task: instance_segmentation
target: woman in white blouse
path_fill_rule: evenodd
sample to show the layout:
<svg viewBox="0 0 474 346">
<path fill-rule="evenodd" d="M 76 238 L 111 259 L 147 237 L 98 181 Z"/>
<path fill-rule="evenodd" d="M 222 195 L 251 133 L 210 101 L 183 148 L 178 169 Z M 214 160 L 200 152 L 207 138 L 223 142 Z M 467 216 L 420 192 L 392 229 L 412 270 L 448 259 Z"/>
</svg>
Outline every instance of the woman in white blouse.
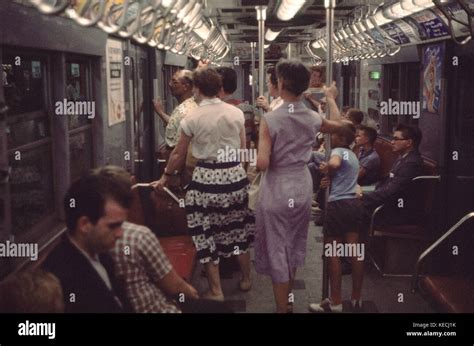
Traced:
<svg viewBox="0 0 474 346">
<path fill-rule="evenodd" d="M 210 290 L 203 297 L 223 301 L 224 297 L 219 276 L 219 257 L 237 256 L 241 268 L 242 276 L 239 287 L 243 292 L 251 289 L 249 246 L 254 236 L 254 215 L 248 208 L 248 189 L 249 185 L 246 173 L 242 165 L 235 156 L 226 157 L 225 154 L 246 148 L 244 116 L 241 110 L 220 100 L 217 96 L 222 87 L 221 76 L 213 68 L 203 68 L 195 71 L 193 76 L 196 99 L 201 100 L 200 105 L 181 121 L 181 133 L 179 141 L 171 155 L 163 177 L 154 185 L 158 188 L 162 188 L 178 175 L 184 164 L 187 149 L 190 142 L 192 143 L 192 155 L 199 159 L 186 195 L 186 210 L 188 226 L 197 250 L 197 257 L 206 269 Z"/>
</svg>

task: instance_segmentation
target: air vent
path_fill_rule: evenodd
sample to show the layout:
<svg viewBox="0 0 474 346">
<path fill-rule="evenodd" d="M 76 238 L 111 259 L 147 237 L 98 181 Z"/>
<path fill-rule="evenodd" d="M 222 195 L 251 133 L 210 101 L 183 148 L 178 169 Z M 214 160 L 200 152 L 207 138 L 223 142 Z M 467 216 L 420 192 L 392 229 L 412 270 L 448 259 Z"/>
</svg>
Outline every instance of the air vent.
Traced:
<svg viewBox="0 0 474 346">
<path fill-rule="evenodd" d="M 223 8 L 225 9 L 221 9 L 222 13 L 242 13 L 242 9 L 227 9 Z"/>
<path fill-rule="evenodd" d="M 233 24 L 227 24 L 227 28 L 230 30 L 234 30 L 235 29 L 235 25 Z"/>
<path fill-rule="evenodd" d="M 268 6 L 269 2 L 268 0 L 242 0 L 241 2 L 242 6 L 260 6 L 258 5 Z"/>
</svg>

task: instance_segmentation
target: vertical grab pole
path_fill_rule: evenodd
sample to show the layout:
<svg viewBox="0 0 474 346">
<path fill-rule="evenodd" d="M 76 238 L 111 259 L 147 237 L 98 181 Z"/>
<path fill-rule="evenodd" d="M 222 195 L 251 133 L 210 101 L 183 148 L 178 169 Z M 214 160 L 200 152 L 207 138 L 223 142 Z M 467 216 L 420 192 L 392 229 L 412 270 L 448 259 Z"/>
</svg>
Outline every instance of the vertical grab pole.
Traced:
<svg viewBox="0 0 474 346">
<path fill-rule="evenodd" d="M 334 30 L 334 16 L 335 0 L 325 0 L 324 5 L 326 9 L 326 39 L 327 45 L 326 68 L 326 86 L 331 86 L 332 82 L 333 45 L 332 39 Z M 328 262 L 324 254 L 324 249 L 323 252 L 323 269 L 322 292 L 322 299 L 329 297 L 329 285 Z M 331 149 L 330 135 L 325 135 L 325 142 L 326 160 L 329 161 Z M 329 189 L 327 187 L 325 199 L 326 203 L 325 208 L 325 214 L 327 211 L 327 203 L 329 195 Z M 329 107 L 326 107 L 326 118 L 330 119 Z"/>
<path fill-rule="evenodd" d="M 265 81 L 264 76 L 265 76 L 264 65 L 265 62 L 264 57 L 264 34 L 265 28 L 266 12 L 267 6 L 256 6 L 257 17 L 258 23 L 258 36 L 259 42 L 258 46 L 259 52 L 259 86 L 258 84 L 259 92 L 259 96 L 262 96 L 264 93 L 264 85 Z"/>
<path fill-rule="evenodd" d="M 255 86 L 256 82 L 255 75 L 255 54 L 256 42 L 252 42 L 250 43 L 251 47 L 251 68 L 250 72 L 252 77 L 252 106 L 255 107 L 255 98 L 256 100 L 255 93 Z"/>
</svg>

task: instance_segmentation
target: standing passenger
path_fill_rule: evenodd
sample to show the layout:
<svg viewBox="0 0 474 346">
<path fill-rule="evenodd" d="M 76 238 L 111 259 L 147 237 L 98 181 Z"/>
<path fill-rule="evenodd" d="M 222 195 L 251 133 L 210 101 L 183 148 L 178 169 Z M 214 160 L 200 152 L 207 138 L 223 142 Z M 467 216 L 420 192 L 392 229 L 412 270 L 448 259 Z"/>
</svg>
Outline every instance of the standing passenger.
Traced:
<svg viewBox="0 0 474 346">
<path fill-rule="evenodd" d="M 298 60 L 284 60 L 276 66 L 279 93 L 284 102 L 277 110 L 264 114 L 261 124 L 258 153 L 257 168 L 265 173 L 261 183 L 256 212 L 255 266 L 258 273 L 271 276 L 278 313 L 288 313 L 288 299 L 297 268 L 304 264 L 308 229 L 311 214 L 312 186 L 311 176 L 307 166 L 317 131 L 332 132 L 342 126 L 342 122 L 323 119 L 319 114 L 307 108 L 302 101 L 302 94 L 308 87 L 310 76 L 309 70 Z M 340 115 L 334 100 L 338 90 L 333 85 L 325 90 L 328 104 L 335 119 L 340 120 Z"/>
<path fill-rule="evenodd" d="M 222 158 L 220 153 L 246 148 L 244 120 L 243 113 L 239 109 L 220 100 L 217 96 L 222 86 L 221 77 L 213 68 L 202 68 L 194 72 L 195 93 L 202 99 L 200 106 L 182 121 L 180 140 L 171 155 L 163 177 L 154 185 L 161 189 L 169 183 L 170 177 L 178 174 L 183 165 L 187 148 L 191 140 L 193 154 L 199 161 L 193 174 L 192 181 L 186 194 L 186 209 L 188 224 L 201 263 L 205 265 L 210 290 L 203 298 L 224 300 L 219 274 L 219 257 L 229 257 L 237 254 L 242 273 L 242 279 L 239 286 L 241 290 L 249 290 L 251 286 L 249 245 L 253 239 L 254 223 L 252 214 L 248 208 L 248 182 L 246 173 L 241 163 L 231 158 Z"/>
<path fill-rule="evenodd" d="M 270 67 L 267 71 L 267 76 L 266 83 L 269 95 L 274 99 L 269 103 L 265 96 L 259 96 L 257 99 L 257 106 L 262 108 L 266 112 L 274 111 L 282 105 L 284 101 L 282 99 L 279 95 L 279 92 L 275 67 Z"/>
</svg>

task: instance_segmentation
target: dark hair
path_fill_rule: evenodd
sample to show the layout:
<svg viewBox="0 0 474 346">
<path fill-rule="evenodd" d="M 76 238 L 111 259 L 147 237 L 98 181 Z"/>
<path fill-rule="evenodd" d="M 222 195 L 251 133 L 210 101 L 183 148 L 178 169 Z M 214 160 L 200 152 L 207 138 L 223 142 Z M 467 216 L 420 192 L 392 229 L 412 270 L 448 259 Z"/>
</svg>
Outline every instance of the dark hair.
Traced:
<svg viewBox="0 0 474 346">
<path fill-rule="evenodd" d="M 349 108 L 346 114 L 350 121 L 356 126 L 361 124 L 363 120 L 364 116 L 364 114 L 360 109 L 354 108 Z"/>
<path fill-rule="evenodd" d="M 132 186 L 132 182 L 130 173 L 123 168 L 118 166 L 108 165 L 98 168 L 91 170 L 91 174 L 100 176 L 109 179 L 111 179 L 117 183 L 122 185 L 123 190 L 130 190 Z"/>
<path fill-rule="evenodd" d="M 272 66 L 267 69 L 266 73 L 270 75 L 270 81 L 272 85 L 276 88 L 277 88 L 278 84 L 277 76 L 275 67 L 273 66 Z"/>
<path fill-rule="evenodd" d="M 345 145 L 348 146 L 352 143 L 354 142 L 356 129 L 354 125 L 352 123 L 348 122 L 343 122 L 342 126 L 337 128 L 334 133 L 335 134 L 345 139 Z"/>
<path fill-rule="evenodd" d="M 370 144 L 373 145 L 375 142 L 377 138 L 377 132 L 374 128 L 366 126 L 359 126 L 358 129 L 359 130 L 363 131 L 368 138 Z"/>
<path fill-rule="evenodd" d="M 221 77 L 218 72 L 214 69 L 209 67 L 204 67 L 206 68 L 197 69 L 193 74 L 194 85 L 199 89 L 202 94 L 208 97 L 212 97 L 216 96 L 219 92 L 222 86 L 222 81 Z"/>
<path fill-rule="evenodd" d="M 232 94 L 236 91 L 237 87 L 237 74 L 235 70 L 229 67 L 220 67 L 216 68 L 216 70 L 220 75 L 222 79 L 222 85 L 224 92 L 228 94 Z"/>
<path fill-rule="evenodd" d="M 54 275 L 41 269 L 21 271 L 14 274 L 5 280 L 0 286 L 0 312 L 5 313 L 60 313 L 64 312 L 64 306 L 63 291 L 59 279 Z"/>
<path fill-rule="evenodd" d="M 403 124 L 398 124 L 394 131 L 400 131 L 405 139 L 411 139 L 413 142 L 413 147 L 418 148 L 421 142 L 422 138 L 422 134 L 421 130 L 417 127 L 407 125 Z"/>
<path fill-rule="evenodd" d="M 100 175 L 91 174 L 82 177 L 73 183 L 67 192 L 64 201 L 64 207 L 66 218 L 66 224 L 70 232 L 74 232 L 76 228 L 78 219 L 83 216 L 87 216 L 94 225 L 104 215 L 105 203 L 107 199 L 112 199 L 124 208 L 129 209 L 131 202 L 131 192 L 129 188 L 127 189 L 120 183 L 114 180 Z"/>
<path fill-rule="evenodd" d="M 308 88 L 309 84 L 310 77 L 310 73 L 308 69 L 301 61 L 293 59 L 289 60 L 286 59 L 281 61 L 276 65 L 276 69 L 277 77 L 282 79 L 282 88 L 290 92 L 296 96 L 300 95 Z"/>
</svg>

